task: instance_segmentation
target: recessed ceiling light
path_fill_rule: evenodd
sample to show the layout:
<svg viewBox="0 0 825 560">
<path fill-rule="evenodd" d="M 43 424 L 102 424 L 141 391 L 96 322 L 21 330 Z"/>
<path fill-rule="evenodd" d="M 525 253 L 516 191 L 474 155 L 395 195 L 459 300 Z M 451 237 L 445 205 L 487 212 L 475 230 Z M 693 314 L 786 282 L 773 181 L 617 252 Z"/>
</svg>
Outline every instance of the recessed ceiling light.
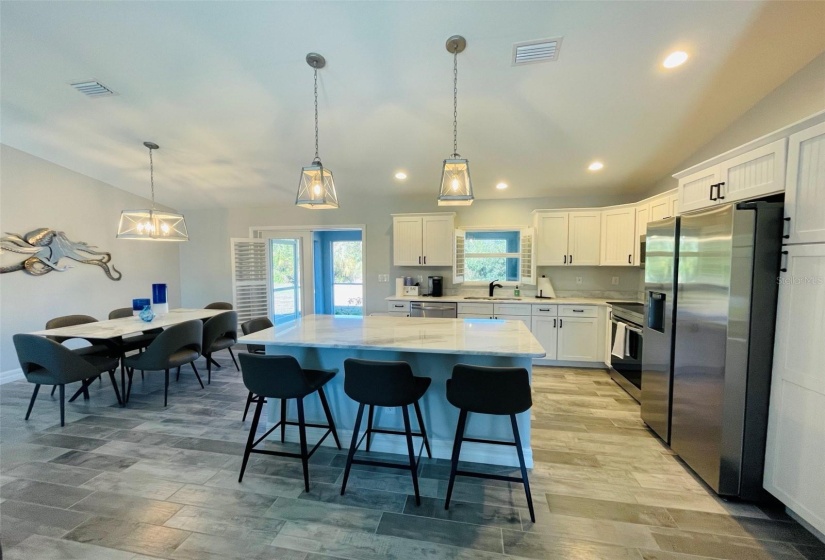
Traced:
<svg viewBox="0 0 825 560">
<path fill-rule="evenodd" d="M 508 184 L 503 182 L 501 182 L 496 185 L 496 189 L 500 190 L 504 190 L 508 188 Z"/>
<path fill-rule="evenodd" d="M 401 180 L 403 180 L 407 178 L 407 174 L 400 171 L 395 174 L 395 178 Z"/>
<path fill-rule="evenodd" d="M 674 51 L 665 58 L 663 65 L 666 68 L 674 68 L 679 66 L 686 62 L 688 58 L 688 54 L 683 51 Z"/>
<path fill-rule="evenodd" d="M 597 171 L 601 170 L 604 166 L 603 162 L 595 161 L 588 166 L 588 170 L 593 171 Z"/>
</svg>

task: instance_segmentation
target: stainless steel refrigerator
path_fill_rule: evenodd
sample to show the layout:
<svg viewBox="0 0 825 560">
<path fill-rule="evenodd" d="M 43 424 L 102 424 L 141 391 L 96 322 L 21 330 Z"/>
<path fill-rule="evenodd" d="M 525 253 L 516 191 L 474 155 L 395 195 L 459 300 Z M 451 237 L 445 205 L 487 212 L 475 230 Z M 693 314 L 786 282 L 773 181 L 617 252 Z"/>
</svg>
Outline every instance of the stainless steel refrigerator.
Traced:
<svg viewBox="0 0 825 560">
<path fill-rule="evenodd" d="M 645 385 L 648 379 L 643 375 L 643 410 L 656 411 L 656 415 L 647 414 L 654 426 L 668 415 L 671 424 L 667 432 L 671 448 L 719 495 L 755 500 L 763 497 L 762 483 L 776 307 L 777 285 L 782 233 L 782 204 L 766 202 L 748 202 L 723 205 L 682 215 L 670 229 L 678 240 L 673 252 L 673 268 L 677 281 L 668 292 L 667 283 L 646 283 L 645 356 L 651 346 L 651 390 L 646 393 L 652 401 L 645 406 Z M 672 348 L 672 376 L 669 380 L 664 362 L 669 342 Z M 652 226 L 654 237 L 664 224 Z M 670 414 L 663 413 L 669 399 Z M 672 330 L 667 341 L 667 328 Z"/>
</svg>

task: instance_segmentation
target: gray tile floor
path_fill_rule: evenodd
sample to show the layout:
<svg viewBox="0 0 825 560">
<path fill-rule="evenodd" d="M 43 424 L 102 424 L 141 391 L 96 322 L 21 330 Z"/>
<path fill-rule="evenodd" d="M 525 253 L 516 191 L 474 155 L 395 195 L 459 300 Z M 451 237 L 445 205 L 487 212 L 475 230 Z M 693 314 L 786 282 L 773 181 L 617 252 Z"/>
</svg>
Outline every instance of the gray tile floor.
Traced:
<svg viewBox="0 0 825 560">
<path fill-rule="evenodd" d="M 299 461 L 262 456 L 253 457 L 242 485 L 236 482 L 249 424 L 240 421 L 247 390 L 225 356 L 218 359 L 227 366 L 213 375 L 213 383 L 202 391 L 186 368 L 179 383 L 172 383 L 168 408 L 162 408 L 162 374 L 147 374 L 146 382 L 137 381 L 129 407 L 118 408 L 107 382 L 92 387 L 91 401 L 67 404 L 67 425 L 58 426 L 58 405 L 42 390 L 29 423 L 22 420 L 32 387 L 23 381 L 0 386 L 0 536 L 6 560 L 84 559 L 129 560 L 152 558 L 187 559 L 485 559 L 489 558 L 683 560 L 705 557 L 729 559 L 825 559 L 825 546 L 778 510 L 721 501 L 696 480 L 640 422 L 638 406 L 601 371 L 555 368 L 534 369 L 533 447 L 536 465 L 531 474 L 538 523 L 530 523 L 521 485 L 460 478 L 450 512 L 442 509 L 449 463 L 424 460 L 421 469 L 422 505 L 415 506 L 409 476 L 369 467 L 355 467 L 345 497 L 338 495 L 345 454 L 324 447 L 311 462 L 312 492 L 304 493 Z"/>
</svg>

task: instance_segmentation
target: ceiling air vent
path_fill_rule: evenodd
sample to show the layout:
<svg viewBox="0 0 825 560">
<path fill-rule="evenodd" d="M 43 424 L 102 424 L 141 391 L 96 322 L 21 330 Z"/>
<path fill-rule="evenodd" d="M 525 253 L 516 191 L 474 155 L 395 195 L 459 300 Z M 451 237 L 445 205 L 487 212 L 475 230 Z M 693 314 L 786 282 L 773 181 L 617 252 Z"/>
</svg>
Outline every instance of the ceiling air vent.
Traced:
<svg viewBox="0 0 825 560">
<path fill-rule="evenodd" d="M 562 37 L 557 38 L 543 39 L 513 44 L 513 57 L 512 61 L 513 65 L 520 65 L 544 62 L 557 61 L 562 39 Z"/>
<path fill-rule="evenodd" d="M 69 84 L 78 91 L 90 97 L 99 97 L 115 95 L 115 92 L 99 82 L 95 80 L 93 80 L 78 82 Z"/>
</svg>

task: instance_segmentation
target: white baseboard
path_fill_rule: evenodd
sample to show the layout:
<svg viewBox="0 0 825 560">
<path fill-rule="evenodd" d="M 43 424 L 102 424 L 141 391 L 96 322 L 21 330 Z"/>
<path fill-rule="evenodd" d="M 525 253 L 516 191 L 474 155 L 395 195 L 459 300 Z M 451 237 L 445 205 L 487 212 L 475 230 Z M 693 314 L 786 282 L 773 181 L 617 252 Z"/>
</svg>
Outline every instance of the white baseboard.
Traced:
<svg viewBox="0 0 825 560">
<path fill-rule="evenodd" d="M 25 379 L 21 368 L 16 368 L 16 369 L 0 372 L 0 385 L 18 380 Z"/>
</svg>

